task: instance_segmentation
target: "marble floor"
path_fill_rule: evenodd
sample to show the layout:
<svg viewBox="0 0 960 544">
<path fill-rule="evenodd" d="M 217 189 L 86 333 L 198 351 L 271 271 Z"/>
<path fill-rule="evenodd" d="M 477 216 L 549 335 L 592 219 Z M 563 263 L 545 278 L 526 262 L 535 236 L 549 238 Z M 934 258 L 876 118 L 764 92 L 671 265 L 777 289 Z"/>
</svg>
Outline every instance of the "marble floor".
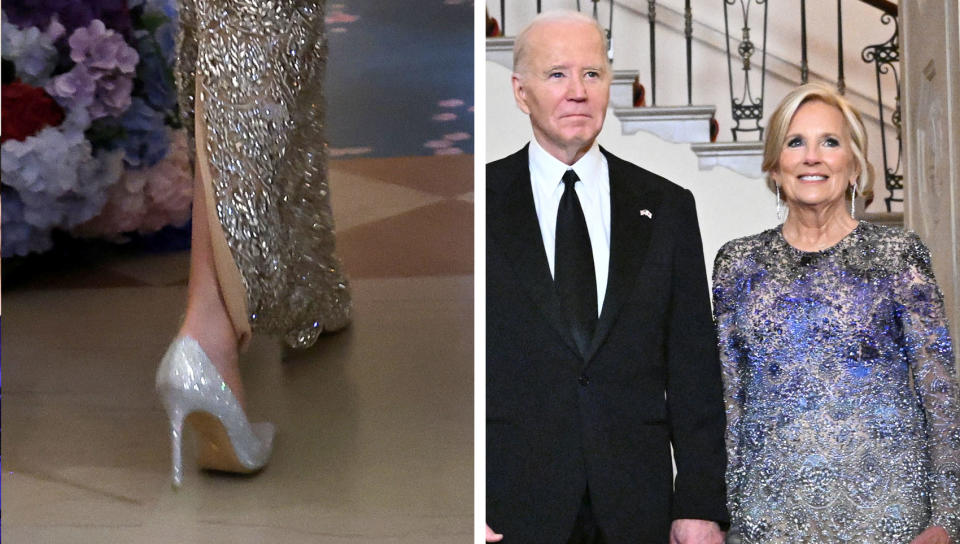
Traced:
<svg viewBox="0 0 960 544">
<path fill-rule="evenodd" d="M 472 155 L 341 160 L 331 163 L 332 192 L 339 231 L 339 251 L 353 280 L 356 319 L 350 329 L 325 337 L 312 349 L 281 362 L 279 344 L 257 337 L 241 361 L 252 420 L 275 421 L 279 429 L 274 457 L 263 472 L 250 478 L 200 472 L 187 454 L 184 484 L 177 492 L 169 486 L 170 456 L 165 415 L 152 389 L 155 367 L 177 327 L 184 306 L 188 253 L 134 254 L 119 252 L 91 263 L 38 273 L 3 289 L 2 540 L 5 544 L 32 543 L 338 543 L 443 543 L 472 541 L 473 455 L 473 210 Z"/>
</svg>

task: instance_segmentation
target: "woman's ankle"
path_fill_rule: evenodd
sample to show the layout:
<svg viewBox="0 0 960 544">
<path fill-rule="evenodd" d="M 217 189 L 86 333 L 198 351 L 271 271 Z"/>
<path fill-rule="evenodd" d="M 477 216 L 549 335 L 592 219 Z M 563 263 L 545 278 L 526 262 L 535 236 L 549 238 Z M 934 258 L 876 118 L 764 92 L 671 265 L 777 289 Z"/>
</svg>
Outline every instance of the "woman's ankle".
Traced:
<svg viewBox="0 0 960 544">
<path fill-rule="evenodd" d="M 217 319 L 213 316 L 201 316 L 188 310 L 187 316 L 179 331 L 178 336 L 190 336 L 197 341 L 231 390 L 241 406 L 245 408 L 245 396 L 239 369 L 239 354 L 238 341 L 229 320 Z"/>
</svg>

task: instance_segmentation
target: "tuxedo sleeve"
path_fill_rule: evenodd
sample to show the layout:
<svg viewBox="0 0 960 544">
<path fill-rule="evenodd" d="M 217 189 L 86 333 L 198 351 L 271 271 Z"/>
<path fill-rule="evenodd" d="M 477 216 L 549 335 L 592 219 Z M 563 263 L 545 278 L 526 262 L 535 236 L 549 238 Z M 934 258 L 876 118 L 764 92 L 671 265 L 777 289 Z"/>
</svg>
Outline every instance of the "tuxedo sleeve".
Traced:
<svg viewBox="0 0 960 544">
<path fill-rule="evenodd" d="M 667 402 L 676 470 L 674 485 L 674 498 L 671 509 L 672 519 L 690 518 L 715 521 L 726 527 L 728 523 L 724 482 L 726 459 L 724 439 L 725 420 L 720 371 L 715 332 L 710 305 L 701 238 L 693 195 L 685 189 L 680 196 L 674 220 L 675 250 L 673 255 L 671 293 L 667 323 Z"/>
</svg>

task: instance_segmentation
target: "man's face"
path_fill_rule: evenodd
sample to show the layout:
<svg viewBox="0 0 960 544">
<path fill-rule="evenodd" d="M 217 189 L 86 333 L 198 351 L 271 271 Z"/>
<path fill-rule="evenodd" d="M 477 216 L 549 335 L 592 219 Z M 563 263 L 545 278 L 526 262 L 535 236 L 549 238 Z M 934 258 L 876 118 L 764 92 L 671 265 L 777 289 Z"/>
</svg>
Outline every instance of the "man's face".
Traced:
<svg viewBox="0 0 960 544">
<path fill-rule="evenodd" d="M 612 76 L 606 62 L 602 39 L 594 25 L 582 22 L 552 21 L 539 24 L 529 31 L 526 53 L 512 81 L 516 100 L 520 109 L 529 115 L 536 139 L 546 151 L 566 164 L 572 164 L 589 149 L 602 128 L 609 99 L 609 90 Z"/>
</svg>

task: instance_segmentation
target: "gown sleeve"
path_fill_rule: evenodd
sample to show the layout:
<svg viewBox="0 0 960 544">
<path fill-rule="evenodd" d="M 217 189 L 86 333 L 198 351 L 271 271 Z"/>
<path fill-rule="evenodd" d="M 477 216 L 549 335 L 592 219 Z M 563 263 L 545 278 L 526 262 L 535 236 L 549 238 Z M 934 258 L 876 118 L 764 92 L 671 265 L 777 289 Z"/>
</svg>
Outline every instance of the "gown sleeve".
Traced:
<svg viewBox="0 0 960 544">
<path fill-rule="evenodd" d="M 740 364 L 743 359 L 743 349 L 736 326 L 736 305 L 737 279 L 734 272 L 735 257 L 730 242 L 720 249 L 715 259 L 712 284 L 715 322 L 717 327 L 719 354 L 724 393 L 724 398 L 727 424 L 725 436 L 728 459 L 726 475 L 728 509 L 731 516 L 732 525 L 736 525 L 736 520 L 739 516 L 740 485 L 742 480 L 742 473 L 740 443 L 740 421 L 743 410 L 744 393 L 740 373 Z"/>
<path fill-rule="evenodd" d="M 899 283 L 900 320 L 903 333 L 903 350 L 910 364 L 914 387 L 924 412 L 930 468 L 928 483 L 932 511 L 931 526 L 945 527 L 953 542 L 960 542 L 960 390 L 958 386 L 953 347 L 949 332 L 942 294 L 934 278 L 929 252 L 916 234 L 909 232 L 905 258 L 904 278 Z"/>
</svg>

